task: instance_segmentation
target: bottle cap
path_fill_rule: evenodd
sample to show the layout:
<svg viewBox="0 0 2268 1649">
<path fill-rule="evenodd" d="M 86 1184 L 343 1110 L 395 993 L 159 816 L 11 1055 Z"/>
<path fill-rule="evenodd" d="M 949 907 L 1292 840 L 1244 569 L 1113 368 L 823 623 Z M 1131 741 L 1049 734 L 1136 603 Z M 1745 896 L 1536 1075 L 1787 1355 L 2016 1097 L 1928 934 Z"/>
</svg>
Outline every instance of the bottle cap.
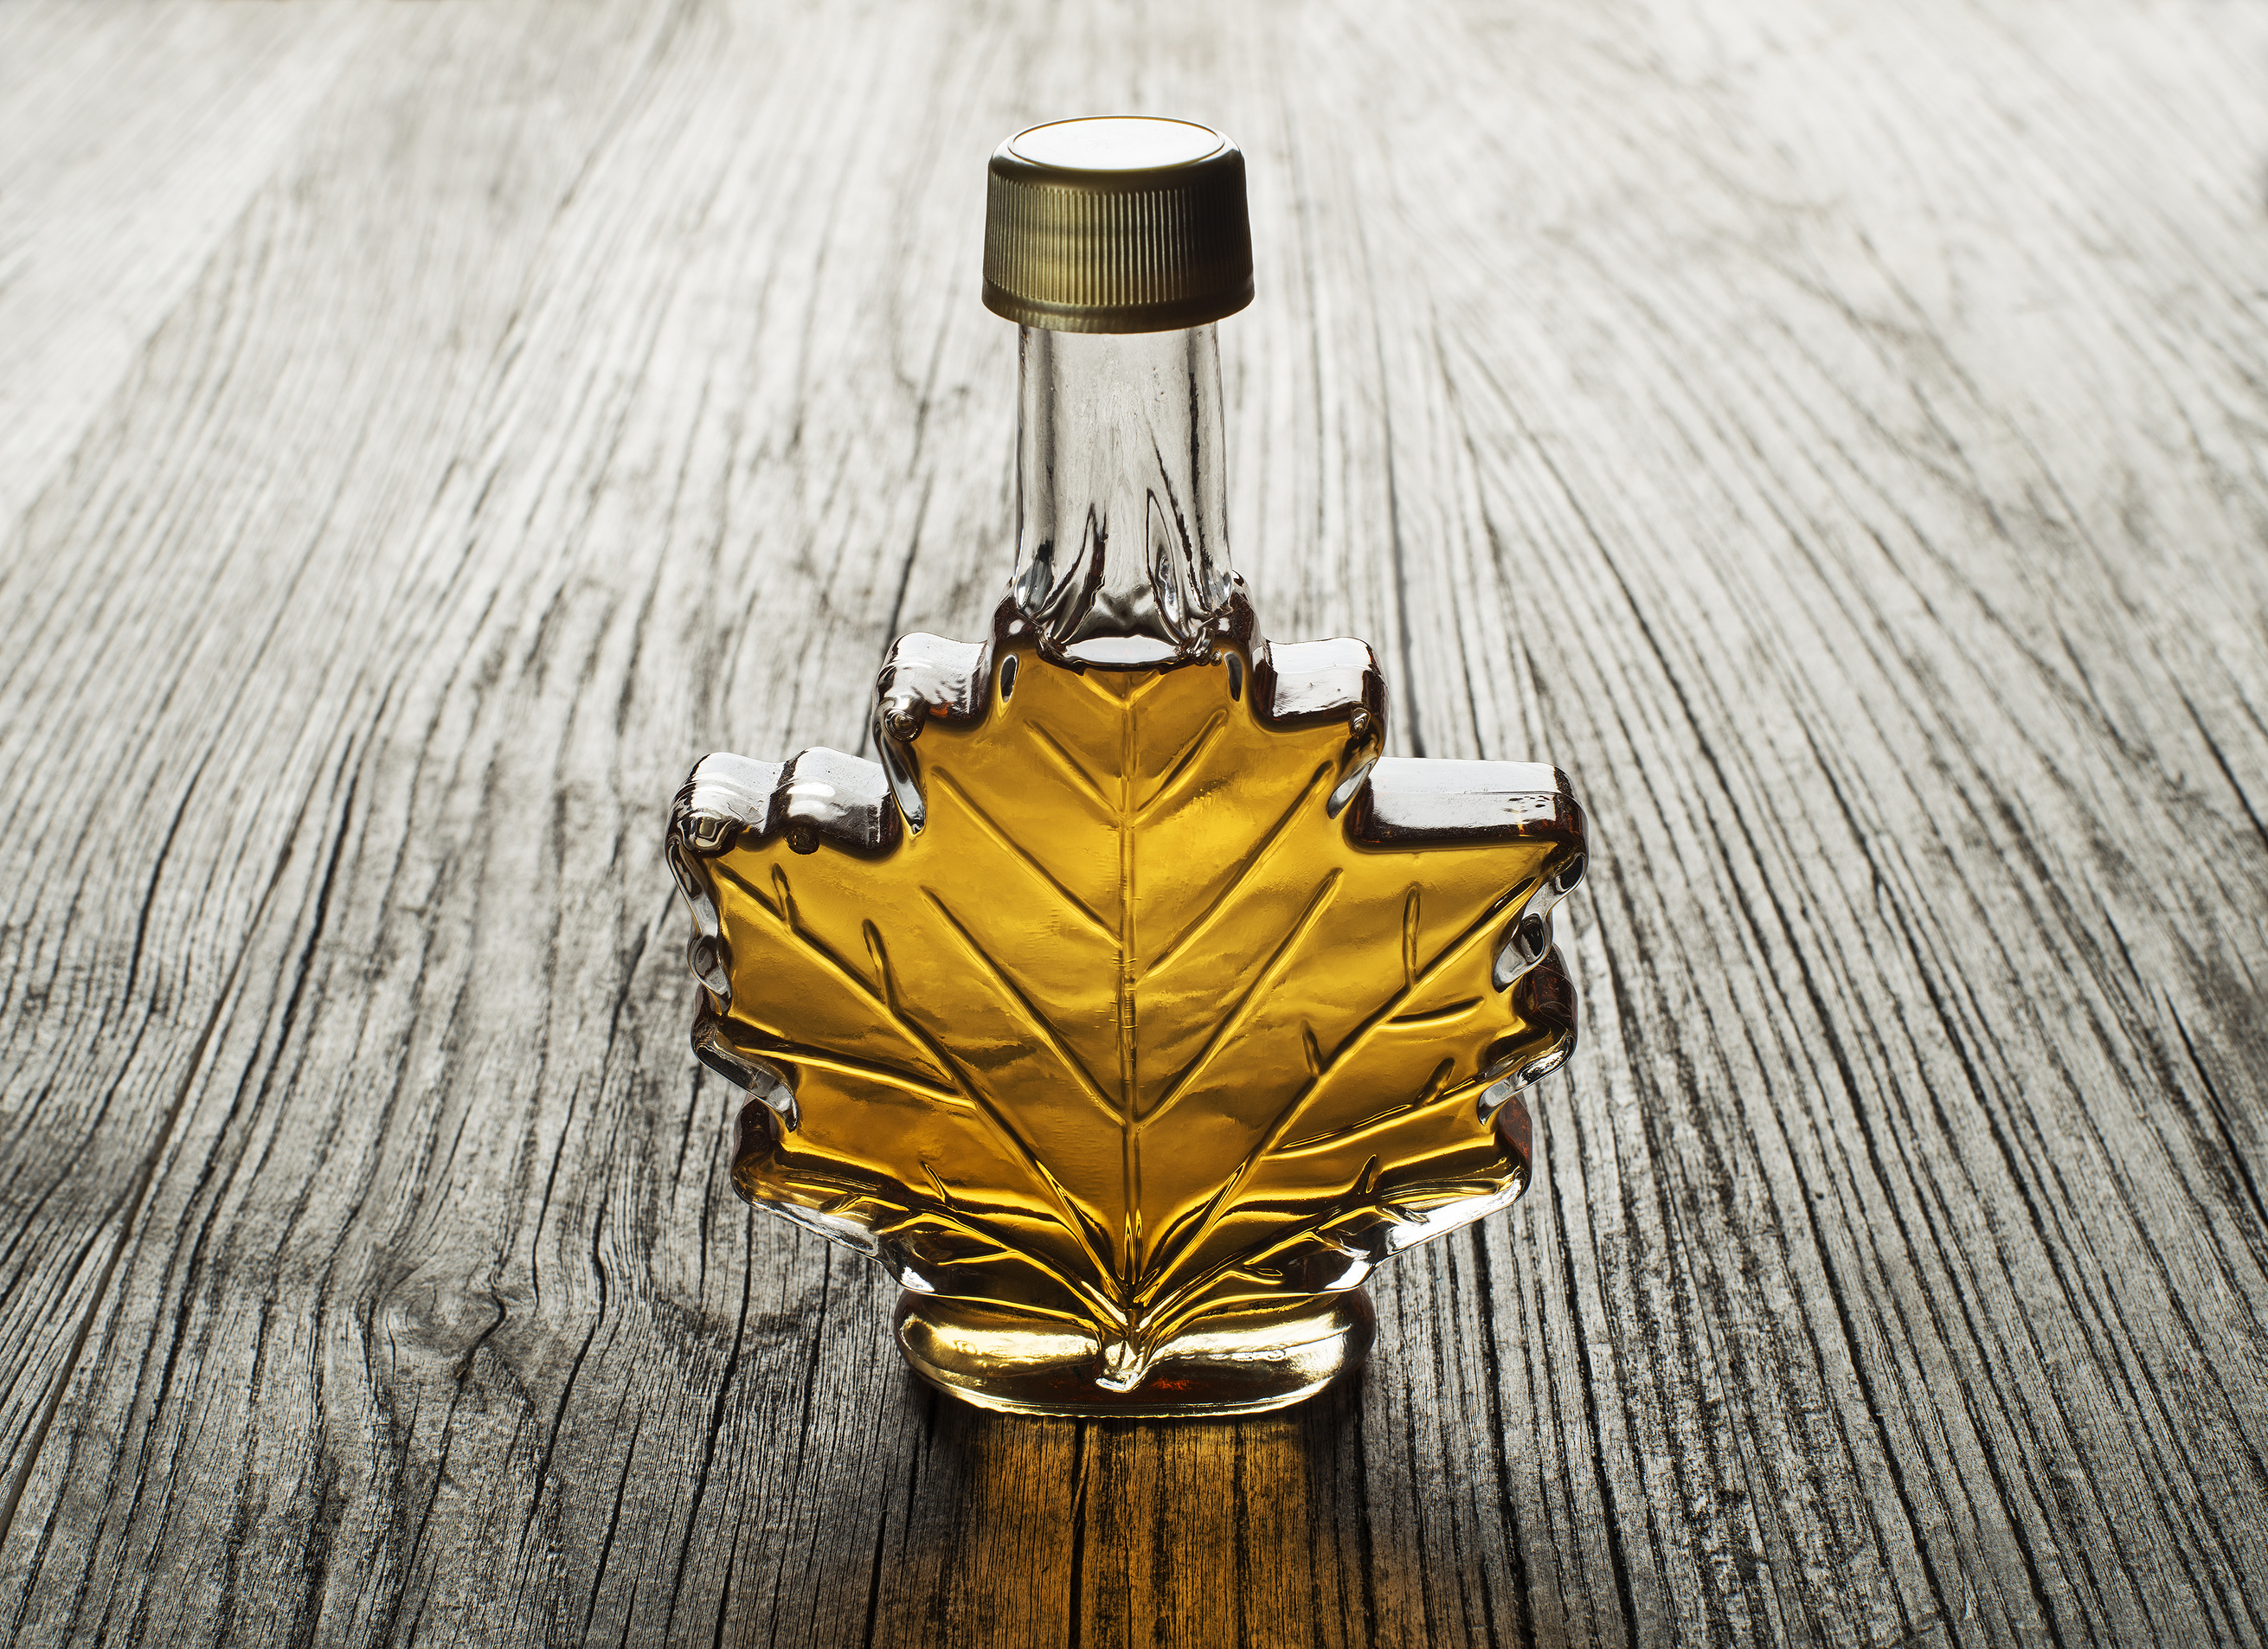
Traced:
<svg viewBox="0 0 2268 1649">
<path fill-rule="evenodd" d="M 1034 127 L 1004 143 L 990 159 L 984 260 L 983 302 L 997 314 L 1026 325 L 1077 333 L 1143 333 L 1196 327 L 1234 313 L 1253 298 L 1252 264 L 1242 154 L 1231 141 L 1205 127 L 1162 118 L 1111 117 L 1065 121 Z"/>
</svg>

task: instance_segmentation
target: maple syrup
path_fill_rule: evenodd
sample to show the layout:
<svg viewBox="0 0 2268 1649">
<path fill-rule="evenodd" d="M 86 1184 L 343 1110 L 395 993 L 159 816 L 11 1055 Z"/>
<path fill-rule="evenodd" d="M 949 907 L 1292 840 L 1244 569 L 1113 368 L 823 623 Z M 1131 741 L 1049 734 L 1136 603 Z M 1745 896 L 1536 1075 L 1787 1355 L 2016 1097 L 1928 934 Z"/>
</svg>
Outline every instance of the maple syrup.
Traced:
<svg viewBox="0 0 2268 1649">
<path fill-rule="evenodd" d="M 816 748 L 782 763 L 713 755 L 696 766 L 673 810 L 668 856 L 695 917 L 696 1049 L 747 1089 L 733 1172 L 745 1197 L 880 1261 L 903 1286 L 895 1335 L 917 1372 L 972 1402 L 1039 1413 L 1226 1414 L 1295 1402 L 1361 1361 L 1373 1331 L 1361 1280 L 1392 1254 L 1510 1204 L 1531 1172 L 1523 1088 L 1567 1058 L 1575 1040 L 1574 994 L 1550 943 L 1550 908 L 1583 873 L 1584 821 L 1562 775 L 1543 765 L 1387 758 L 1383 680 L 1362 642 L 1267 643 L 1227 556 L 1215 322 L 1250 297 L 1241 155 L 1213 132 L 1179 122 L 1103 120 L 1035 129 L 995 155 L 986 302 L 1023 327 L 1016 573 L 984 641 L 904 637 L 880 673 L 873 718 L 879 762 Z"/>
</svg>

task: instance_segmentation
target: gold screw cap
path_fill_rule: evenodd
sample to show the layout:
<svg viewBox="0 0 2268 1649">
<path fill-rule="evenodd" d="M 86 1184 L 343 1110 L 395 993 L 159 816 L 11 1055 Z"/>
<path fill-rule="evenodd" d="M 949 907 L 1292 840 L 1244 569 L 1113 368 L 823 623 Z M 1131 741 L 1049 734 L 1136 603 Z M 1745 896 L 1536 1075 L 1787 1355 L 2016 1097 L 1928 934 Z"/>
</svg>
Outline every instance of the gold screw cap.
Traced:
<svg viewBox="0 0 2268 1649">
<path fill-rule="evenodd" d="M 1243 156 L 1233 143 L 1211 129 L 1183 121 L 1138 116 L 1070 120 L 1034 127 L 1008 140 L 990 157 L 983 293 L 988 309 L 1020 324 L 1079 333 L 1143 333 L 1196 327 L 1234 313 L 1254 297 Z"/>
</svg>

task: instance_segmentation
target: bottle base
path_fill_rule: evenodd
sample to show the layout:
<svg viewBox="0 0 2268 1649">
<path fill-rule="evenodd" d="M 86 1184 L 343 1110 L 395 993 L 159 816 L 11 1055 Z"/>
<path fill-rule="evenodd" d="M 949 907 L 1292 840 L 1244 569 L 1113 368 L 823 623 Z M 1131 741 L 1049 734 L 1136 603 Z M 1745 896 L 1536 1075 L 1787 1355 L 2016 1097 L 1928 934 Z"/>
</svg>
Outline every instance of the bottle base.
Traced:
<svg viewBox="0 0 2268 1649">
<path fill-rule="evenodd" d="M 895 1338 L 913 1371 L 950 1395 L 981 1408 L 1012 1413 L 1089 1417 L 1216 1417 L 1263 1412 L 1302 1401 L 1361 1364 L 1374 1336 L 1374 1314 L 1362 1291 L 1354 1289 L 1300 1299 L 1285 1306 L 1226 1312 L 1203 1319 L 1158 1350 L 1138 1383 L 1120 1390 L 1096 1342 L 1057 1320 L 1022 1314 L 999 1306 L 905 1292 L 895 1313 Z"/>
</svg>

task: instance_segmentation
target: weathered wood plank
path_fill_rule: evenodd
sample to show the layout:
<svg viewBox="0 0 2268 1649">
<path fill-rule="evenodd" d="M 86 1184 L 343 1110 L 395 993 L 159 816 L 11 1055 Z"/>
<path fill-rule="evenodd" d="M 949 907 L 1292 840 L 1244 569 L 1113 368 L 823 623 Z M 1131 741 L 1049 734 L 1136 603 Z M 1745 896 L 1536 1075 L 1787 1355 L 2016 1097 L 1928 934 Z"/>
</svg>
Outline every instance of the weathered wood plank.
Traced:
<svg viewBox="0 0 2268 1649">
<path fill-rule="evenodd" d="M 213 248 L 348 64 L 372 19 L 367 11 L 333 11 L 318 21 L 255 7 L 174 4 L 132 8 L 11 6 L 0 20 L 0 523 L 11 533 L 55 469 L 77 446 L 100 408 L 114 397 Z"/>
<path fill-rule="evenodd" d="M 1220 1644 L 2260 1642 L 2268 1636 L 2268 1253 L 2259 975 L 2268 958 L 2268 484 L 2264 486 L 2260 20 L 2205 7 L 1709 9 L 1462 4 L 1071 10 L 469 4 L 0 15 L 0 234 L 38 278 L 0 290 L 0 390 L 39 413 L 0 467 L 0 746 L 8 911 L 0 932 L 0 1437 L 24 1496 L 0 1536 L 6 1640 Z M 896 630 L 975 631 L 1005 573 L 1013 336 L 973 299 L 983 151 L 1021 122 L 1102 106 L 1216 119 L 1251 152 L 1263 301 L 1226 327 L 1236 549 L 1274 634 L 1367 634 L 1389 661 L 1401 749 L 1558 760 L 1593 809 L 1602 850 L 1561 933 L 1587 997 L 1586 1052 L 1537 1104 L 1547 1176 L 1513 1215 L 1409 1258 L 1379 1287 L 1381 1350 L 1363 1383 L 1284 1417 L 1189 1428 L 1012 1423 L 931 1396 L 887 1355 L 887 1285 L 733 1200 L 723 1174 L 727 1097 L 685 1058 L 681 927 L 656 849 L 665 799 L 696 753 L 858 745 L 872 664 Z M 72 89 L 110 60 L 132 69 L 77 119 Z"/>
</svg>

